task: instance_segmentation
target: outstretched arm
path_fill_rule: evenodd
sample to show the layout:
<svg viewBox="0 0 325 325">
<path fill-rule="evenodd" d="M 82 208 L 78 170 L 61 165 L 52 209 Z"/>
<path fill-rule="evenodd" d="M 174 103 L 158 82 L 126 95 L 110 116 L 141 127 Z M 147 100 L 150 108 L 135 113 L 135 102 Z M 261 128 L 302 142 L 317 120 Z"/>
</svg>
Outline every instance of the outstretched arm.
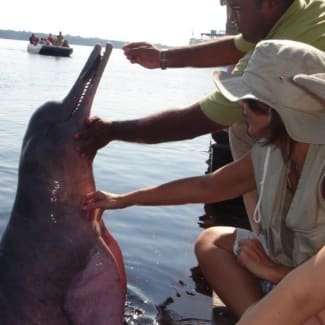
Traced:
<svg viewBox="0 0 325 325">
<path fill-rule="evenodd" d="M 188 46 L 168 49 L 167 53 L 164 53 L 165 67 L 171 68 L 184 67 L 209 67 L 222 66 L 236 64 L 240 58 L 245 54 L 237 49 L 234 43 L 234 38 L 231 36 L 225 36 L 215 40 Z M 129 43 L 123 47 L 124 53 L 131 63 L 136 63 L 150 69 L 159 68 L 161 67 L 160 58 L 161 60 L 161 50 L 157 47 L 151 44 L 144 42 L 136 42 L 134 43 Z"/>
<path fill-rule="evenodd" d="M 174 109 L 168 110 L 142 118 L 136 120 L 112 122 L 112 135 L 113 139 L 141 143 L 156 143 L 181 140 L 194 138 L 201 135 L 218 131 L 226 127 L 214 122 L 207 117 L 202 111 L 198 103 L 187 108 L 181 109 Z"/>
<path fill-rule="evenodd" d="M 131 142 L 146 143 L 150 144 L 171 141 L 175 141 L 193 138 L 205 134 L 215 132 L 224 128 L 225 126 L 214 122 L 207 117 L 202 111 L 198 103 L 183 109 L 173 109 L 165 111 L 142 118 L 133 120 L 121 121 L 104 121 L 98 118 L 94 118 L 86 125 L 84 130 L 75 136 L 77 150 L 89 157 L 91 160 L 95 155 L 97 150 L 101 148 L 113 140 L 118 140 Z"/>
<path fill-rule="evenodd" d="M 142 189 L 124 194 L 115 194 L 98 191 L 87 195 L 84 203 L 83 208 L 88 210 L 96 208 L 109 209 L 114 209 L 123 208 L 136 205 L 173 205 L 193 203 L 210 203 L 230 199 L 241 195 L 255 188 L 255 183 L 252 163 L 250 157 L 250 152 L 245 157 L 237 161 L 227 165 L 210 174 L 194 177 L 176 180 L 162 185 Z"/>
</svg>

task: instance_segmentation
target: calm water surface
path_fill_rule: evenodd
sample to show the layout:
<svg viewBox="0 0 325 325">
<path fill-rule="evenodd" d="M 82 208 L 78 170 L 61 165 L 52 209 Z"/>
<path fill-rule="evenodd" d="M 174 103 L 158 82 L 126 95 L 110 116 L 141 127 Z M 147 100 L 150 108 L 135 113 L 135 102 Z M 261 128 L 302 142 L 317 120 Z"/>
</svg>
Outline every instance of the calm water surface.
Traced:
<svg viewBox="0 0 325 325">
<path fill-rule="evenodd" d="M 139 207 L 107 212 L 103 215 L 106 223 L 120 244 L 124 256 L 128 279 L 128 296 L 126 312 L 127 324 L 208 324 L 210 317 L 210 299 L 195 291 L 195 284 L 191 278 L 191 268 L 197 265 L 193 250 L 193 244 L 197 236 L 201 231 L 197 224 L 198 218 L 203 212 L 202 205 L 188 205 L 173 207 Z M 72 58 L 57 58 L 29 54 L 26 50 L 27 42 L 0 39 L 0 95 L 1 100 L 0 117 L 0 238 L 6 225 L 11 211 L 16 189 L 18 161 L 22 139 L 28 122 L 33 111 L 47 100 L 62 100 L 78 76 L 93 47 L 75 46 Z M 92 113 L 106 119 L 131 119 L 174 107 L 184 107 L 195 102 L 214 88 L 211 77 L 212 69 L 182 69 L 161 71 L 149 70 L 128 63 L 120 50 L 114 49 L 103 77 L 94 102 Z M 207 167 L 205 162 L 208 156 L 209 137 L 205 136 L 194 140 L 156 145 L 142 145 L 113 142 L 98 153 L 94 163 L 95 178 L 98 188 L 115 192 L 122 192 L 171 180 L 175 178 L 203 174 Z M 167 307 L 168 315 L 161 315 L 162 311 L 158 306 L 165 303 L 168 298 L 172 298 Z M 173 322 L 158 320 L 167 316 Z"/>
</svg>

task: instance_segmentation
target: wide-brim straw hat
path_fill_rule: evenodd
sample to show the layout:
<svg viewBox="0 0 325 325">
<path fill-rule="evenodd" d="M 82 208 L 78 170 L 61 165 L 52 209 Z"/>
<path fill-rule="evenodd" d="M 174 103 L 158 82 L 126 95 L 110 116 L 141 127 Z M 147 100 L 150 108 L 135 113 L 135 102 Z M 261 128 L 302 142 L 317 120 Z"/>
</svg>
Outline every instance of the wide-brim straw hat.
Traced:
<svg viewBox="0 0 325 325">
<path fill-rule="evenodd" d="M 325 107 L 324 94 L 325 88 L 324 83 L 325 65 L 325 52 L 303 43 L 286 40 L 267 40 L 258 43 L 242 76 L 236 76 L 223 72 L 214 72 L 214 80 L 222 95 L 231 101 L 236 102 L 245 99 L 253 99 L 262 102 L 276 110 L 280 116 L 290 137 L 296 141 L 315 144 L 325 144 Z"/>
</svg>

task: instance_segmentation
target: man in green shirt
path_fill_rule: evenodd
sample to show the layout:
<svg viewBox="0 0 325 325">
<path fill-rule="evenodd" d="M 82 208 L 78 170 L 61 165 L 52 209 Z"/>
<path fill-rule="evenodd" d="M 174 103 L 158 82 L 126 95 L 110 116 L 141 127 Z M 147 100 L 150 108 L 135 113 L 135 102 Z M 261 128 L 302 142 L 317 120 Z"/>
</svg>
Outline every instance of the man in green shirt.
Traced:
<svg viewBox="0 0 325 325">
<path fill-rule="evenodd" d="M 148 43 L 130 43 L 124 47 L 125 54 L 131 63 L 136 63 L 150 69 L 160 68 L 199 67 L 213 67 L 231 65 L 235 65 L 233 73 L 240 76 L 245 69 L 247 62 L 256 43 L 264 39 L 289 39 L 304 42 L 325 50 L 325 0 L 227 0 L 231 15 L 230 19 L 237 25 L 240 35 L 234 36 L 227 36 L 211 42 L 166 50 L 162 50 Z M 83 133 L 76 135 L 76 148 L 91 158 L 95 156 L 96 151 L 113 140 L 143 143 L 156 143 L 189 139 L 209 133 L 213 133 L 228 127 L 242 122 L 242 112 L 238 105 L 229 102 L 216 90 L 200 101 L 186 108 L 168 110 L 135 120 L 119 121 L 104 121 L 98 118 L 92 119 Z M 235 130 L 229 134 L 234 135 L 230 145 L 235 146 L 233 154 L 235 158 L 247 149 L 247 145 L 238 144 L 237 140 L 250 142 L 250 140 L 245 140 L 243 132 Z M 248 210 L 248 215 L 251 215 L 252 205 Z"/>
<path fill-rule="evenodd" d="M 271 28 L 262 39 L 288 39 L 303 42 L 314 46 L 325 51 L 325 2 L 322 0 L 317 1 L 309 0 L 297 0 L 293 1 L 283 0 L 279 0 L 275 2 L 291 4 L 275 22 Z M 210 119 L 227 126 L 231 125 L 242 120 L 242 115 L 240 110 L 237 105 L 229 106 L 230 103 L 224 99 L 217 90 L 199 102 L 203 111 Z M 236 48 L 246 54 L 238 61 L 233 72 L 235 75 L 241 75 L 246 67 L 249 58 L 257 40 L 252 39 L 253 45 L 247 42 L 248 37 L 243 33 L 232 38 Z M 243 6 L 245 1 L 238 0 L 236 1 L 229 0 L 228 2 L 233 11 L 240 11 Z M 256 3 L 260 2 L 262 7 L 267 4 L 268 0 L 252 0 Z"/>
</svg>

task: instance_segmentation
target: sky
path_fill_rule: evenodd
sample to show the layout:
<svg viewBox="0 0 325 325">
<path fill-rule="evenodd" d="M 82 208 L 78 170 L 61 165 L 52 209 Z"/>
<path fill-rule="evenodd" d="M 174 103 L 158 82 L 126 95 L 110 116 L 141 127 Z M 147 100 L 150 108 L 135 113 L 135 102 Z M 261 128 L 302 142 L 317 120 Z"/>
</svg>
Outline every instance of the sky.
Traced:
<svg viewBox="0 0 325 325">
<path fill-rule="evenodd" d="M 208 32 L 213 29 L 219 31 L 225 29 L 226 14 L 225 7 L 220 7 L 220 0 L 105 0 L 58 0 L 51 2 L 40 0 L 2 0 L 0 18 L 0 29 L 10 29 L 18 31 L 27 31 L 57 34 L 60 30 L 64 34 L 86 37 L 98 37 L 107 40 L 134 41 L 145 41 L 173 46 L 187 45 L 191 36 L 200 37 L 201 32 Z"/>
</svg>

